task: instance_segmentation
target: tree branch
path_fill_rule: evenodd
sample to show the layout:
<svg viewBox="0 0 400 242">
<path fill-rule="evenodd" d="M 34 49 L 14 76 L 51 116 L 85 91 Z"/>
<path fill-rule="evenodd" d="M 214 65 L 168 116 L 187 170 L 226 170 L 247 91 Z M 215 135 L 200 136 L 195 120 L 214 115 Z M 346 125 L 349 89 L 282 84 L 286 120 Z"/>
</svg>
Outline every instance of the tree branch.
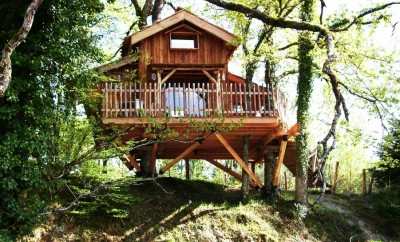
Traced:
<svg viewBox="0 0 400 242">
<path fill-rule="evenodd" d="M 332 32 L 340 32 L 348 30 L 349 28 L 358 23 L 362 23 L 361 20 L 366 16 L 385 9 L 393 5 L 399 5 L 400 3 L 400 2 L 396 1 L 397 2 L 392 2 L 377 6 L 378 7 L 371 8 L 363 11 L 358 15 L 354 17 L 352 21 L 348 20 L 350 19 L 345 19 L 338 23 L 334 25 L 330 28 Z M 364 24 L 367 24 L 372 22 L 370 21 L 368 22 L 364 22 Z"/>
<path fill-rule="evenodd" d="M 276 50 L 282 51 L 287 49 L 293 46 L 299 45 L 298 44 L 298 42 L 294 42 L 289 44 L 288 44 L 285 46 L 279 48 Z"/>
<path fill-rule="evenodd" d="M 220 7 L 233 11 L 240 12 L 244 14 L 248 17 L 258 19 L 268 25 L 274 26 L 275 27 L 292 29 L 301 30 L 307 30 L 313 32 L 318 32 L 326 36 L 329 32 L 329 30 L 321 25 L 313 24 L 301 21 L 286 20 L 286 19 L 272 17 L 256 9 L 253 9 L 241 4 L 239 4 L 222 0 L 205 0 L 208 2 Z"/>
<path fill-rule="evenodd" d="M 26 38 L 32 27 L 35 15 L 43 0 L 33 0 L 28 7 L 25 14 L 23 23 L 17 33 L 15 33 L 13 37 L 7 42 L 2 50 L 2 54 L 0 62 L 0 97 L 4 96 L 4 94 L 8 87 L 12 77 L 12 68 L 11 57 L 14 51 Z"/>
</svg>

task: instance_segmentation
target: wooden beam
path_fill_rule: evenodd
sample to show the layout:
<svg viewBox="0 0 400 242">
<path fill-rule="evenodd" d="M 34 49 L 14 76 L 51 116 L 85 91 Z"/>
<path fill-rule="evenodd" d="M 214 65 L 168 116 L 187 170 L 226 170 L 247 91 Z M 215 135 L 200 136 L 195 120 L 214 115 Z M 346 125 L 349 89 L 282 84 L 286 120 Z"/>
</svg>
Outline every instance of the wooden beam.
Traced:
<svg viewBox="0 0 400 242">
<path fill-rule="evenodd" d="M 153 144 L 152 152 L 151 153 L 151 157 L 148 165 L 148 169 L 152 176 L 153 175 L 154 175 L 156 163 L 158 147 L 159 145 L 160 144 L 157 143 Z"/>
<path fill-rule="evenodd" d="M 252 153 L 256 152 L 257 149 L 264 150 L 265 150 L 267 145 L 272 142 L 275 138 L 277 138 L 278 133 L 276 132 L 271 132 L 273 133 L 269 134 L 262 139 L 262 142 L 259 142 L 258 145 L 254 146 L 250 151 L 250 153 Z"/>
<path fill-rule="evenodd" d="M 217 80 L 212 76 L 211 77 L 211 73 L 210 75 L 209 72 L 204 69 L 202 69 L 202 71 L 210 80 L 216 84 L 218 84 Z"/>
<path fill-rule="evenodd" d="M 240 174 L 233 170 L 223 165 L 217 161 L 212 159 L 205 160 L 212 164 L 216 167 L 220 169 L 233 177 L 237 180 L 240 181 L 242 181 L 242 176 Z M 256 187 L 256 184 L 252 181 L 251 180 L 251 185 L 252 187 Z"/>
<path fill-rule="evenodd" d="M 179 161 L 183 159 L 188 155 L 194 151 L 201 143 L 199 142 L 195 142 L 197 143 L 194 143 L 188 147 L 180 154 L 173 160 L 165 165 L 164 167 L 160 169 L 160 174 L 162 174 L 166 172 L 168 170 Z"/>
<path fill-rule="evenodd" d="M 215 160 L 211 159 L 207 159 L 207 161 L 215 166 L 220 169 L 232 176 L 239 181 L 241 181 L 242 177 L 240 174 L 234 171 L 223 165 Z"/>
<path fill-rule="evenodd" d="M 161 80 L 161 84 L 165 83 L 177 70 L 176 68 L 174 69 L 170 72 Z"/>
<path fill-rule="evenodd" d="M 296 136 L 298 135 L 300 131 L 300 127 L 298 123 L 294 124 L 291 128 L 288 129 L 287 134 L 290 137 Z"/>
<path fill-rule="evenodd" d="M 274 187 L 278 187 L 279 185 L 280 171 L 283 164 L 283 162 L 286 150 L 287 144 L 287 136 L 284 136 L 283 140 L 281 141 L 279 153 L 277 161 L 275 163 L 273 173 L 273 177 L 272 182 Z"/>
<path fill-rule="evenodd" d="M 127 154 L 129 155 L 123 155 L 123 158 L 126 159 L 127 162 L 133 167 L 134 167 L 137 172 L 141 171 L 141 169 L 138 162 L 137 161 L 135 156 L 133 155 Z"/>
<path fill-rule="evenodd" d="M 220 133 L 216 132 L 215 134 L 217 138 L 220 142 L 225 148 L 233 157 L 239 164 L 242 168 L 253 180 L 258 187 L 262 187 L 262 184 L 258 177 L 254 174 L 242 159 L 233 148 L 227 141 Z"/>
</svg>

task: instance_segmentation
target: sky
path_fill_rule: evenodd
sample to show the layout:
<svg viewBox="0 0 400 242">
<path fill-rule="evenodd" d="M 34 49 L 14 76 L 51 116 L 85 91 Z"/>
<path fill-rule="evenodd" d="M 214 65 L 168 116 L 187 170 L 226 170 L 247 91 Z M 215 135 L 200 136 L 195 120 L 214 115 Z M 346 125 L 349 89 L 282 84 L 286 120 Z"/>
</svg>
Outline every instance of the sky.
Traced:
<svg viewBox="0 0 400 242">
<path fill-rule="evenodd" d="M 101 40 L 102 46 L 108 53 L 114 53 L 120 46 L 122 40 L 126 33 L 133 18 L 126 14 L 126 11 L 133 15 L 133 8 L 130 4 L 130 0 L 118 0 L 119 4 L 111 14 L 122 13 L 107 24 L 101 28 L 107 27 L 108 31 Z M 362 107 L 355 104 L 353 97 L 348 97 L 348 104 L 351 109 L 350 126 L 362 129 L 366 136 L 379 140 L 382 136 L 384 132 L 378 118 L 371 115 Z M 325 0 L 327 7 L 325 10 L 326 17 L 345 12 L 350 16 L 354 16 L 365 8 L 379 4 L 386 3 L 390 1 L 366 0 Z M 390 52 L 395 52 L 400 54 L 400 24 L 394 29 L 390 26 L 380 27 L 375 35 L 374 33 L 368 40 L 371 44 Z M 177 4 L 178 1 L 172 1 L 177 6 L 188 8 L 194 13 L 206 19 L 231 31 L 229 23 L 214 20 L 207 15 L 204 10 L 205 5 L 205 1 L 195 0 L 182 0 Z M 295 76 L 285 84 L 284 89 L 291 104 L 292 108 L 292 113 L 290 123 L 295 123 L 294 106 L 296 98 L 296 86 L 297 80 Z M 312 136 L 315 142 L 325 135 L 325 131 L 328 127 L 327 123 L 331 120 L 331 116 L 325 116 L 323 122 L 320 120 L 314 120 L 311 127 L 322 127 L 321 129 L 311 130 Z M 314 117 L 322 116 L 321 111 L 322 105 L 318 105 L 323 98 L 321 92 L 314 91 L 312 103 L 317 103 L 311 106 L 311 112 Z M 230 71 L 236 74 L 244 76 L 240 61 L 233 59 L 230 64 Z M 390 7 L 388 11 L 392 16 L 392 26 L 400 19 L 400 5 Z M 261 67 L 257 72 L 254 81 L 259 83 L 263 83 L 263 71 Z M 366 148 L 366 152 L 370 155 L 372 160 L 376 158 L 375 152 L 377 147 L 371 146 Z M 323 81 L 315 80 L 315 90 L 322 90 Z M 173 10 L 167 6 L 163 12 L 163 17 L 173 14 Z M 393 68 L 400 70 L 400 59 Z"/>
</svg>

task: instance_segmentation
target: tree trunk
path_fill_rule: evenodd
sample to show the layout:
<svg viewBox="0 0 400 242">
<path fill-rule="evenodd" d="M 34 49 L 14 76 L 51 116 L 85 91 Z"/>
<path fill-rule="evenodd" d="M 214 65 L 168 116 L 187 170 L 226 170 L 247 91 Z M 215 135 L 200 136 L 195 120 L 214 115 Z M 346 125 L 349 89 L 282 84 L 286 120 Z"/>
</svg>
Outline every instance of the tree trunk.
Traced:
<svg viewBox="0 0 400 242">
<path fill-rule="evenodd" d="M 154 3 L 152 11 L 152 22 L 153 24 L 161 19 L 161 12 L 165 4 L 165 1 L 163 0 L 154 0 Z"/>
<path fill-rule="evenodd" d="M 242 188 L 241 186 L 242 193 L 242 197 L 244 200 L 248 198 L 250 186 L 250 180 L 249 176 L 243 168 L 242 171 Z M 243 160 L 248 167 L 249 164 L 249 155 L 248 150 L 249 140 L 249 136 L 244 136 L 243 139 Z"/>
<path fill-rule="evenodd" d="M 271 151 L 264 154 L 264 194 L 267 198 L 268 197 L 272 194 L 272 175 L 275 158 L 273 152 L 272 153 Z"/>
<path fill-rule="evenodd" d="M 185 160 L 185 174 L 186 180 L 190 180 L 190 175 L 191 177 L 190 170 L 190 160 L 186 159 Z"/>
<path fill-rule="evenodd" d="M 12 77 L 12 66 L 11 57 L 14 51 L 26 38 L 31 29 L 34 19 L 36 13 L 41 4 L 42 4 L 43 0 L 32 0 L 26 11 L 24 18 L 23 24 L 15 35 L 5 44 L 1 54 L 0 65 L 0 97 L 4 96 L 4 94 L 8 87 Z"/>
<path fill-rule="evenodd" d="M 103 165 L 102 169 L 102 173 L 107 173 L 107 167 L 108 159 L 103 159 L 103 160 L 102 164 L 103 162 L 102 166 Z"/>
<path fill-rule="evenodd" d="M 300 203 L 306 204 L 307 173 L 309 159 L 308 134 L 309 112 L 310 100 L 312 92 L 312 60 L 311 51 L 313 47 L 311 38 L 313 33 L 304 31 L 299 34 L 299 45 L 298 49 L 299 63 L 299 71 L 297 91 L 298 92 L 297 105 L 297 121 L 300 127 L 300 134 L 296 138 L 297 155 L 296 174 L 296 185 L 295 200 Z M 304 0 L 301 6 L 300 15 L 301 20 L 305 22 L 312 22 L 315 2 L 314 0 Z"/>
</svg>

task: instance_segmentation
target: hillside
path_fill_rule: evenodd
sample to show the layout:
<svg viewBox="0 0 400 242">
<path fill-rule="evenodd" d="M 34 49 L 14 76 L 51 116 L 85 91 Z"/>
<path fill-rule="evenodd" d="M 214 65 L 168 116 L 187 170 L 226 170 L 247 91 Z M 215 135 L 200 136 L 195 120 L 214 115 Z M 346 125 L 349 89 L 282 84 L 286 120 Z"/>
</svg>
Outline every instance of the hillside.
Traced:
<svg viewBox="0 0 400 242">
<path fill-rule="evenodd" d="M 290 194 L 284 194 L 284 198 L 274 203 L 266 201 L 255 195 L 245 204 L 240 203 L 240 190 L 229 189 L 217 184 L 200 181 L 187 181 L 174 178 L 161 178 L 157 180 L 158 185 L 152 181 L 139 182 L 133 178 L 126 178 L 112 183 L 98 190 L 96 195 L 85 198 L 75 207 L 67 212 L 50 216 L 44 223 L 34 230 L 34 234 L 30 237 L 25 239 L 29 241 L 346 241 L 350 239 L 360 241 L 370 238 L 379 239 L 384 238 L 370 232 L 370 225 L 360 221 L 350 212 L 343 212 L 338 199 L 328 199 L 327 206 L 319 206 L 314 207 L 303 223 L 295 219 L 295 210 L 289 200 Z M 72 197 L 65 195 L 62 203 L 67 204 Z"/>
</svg>

